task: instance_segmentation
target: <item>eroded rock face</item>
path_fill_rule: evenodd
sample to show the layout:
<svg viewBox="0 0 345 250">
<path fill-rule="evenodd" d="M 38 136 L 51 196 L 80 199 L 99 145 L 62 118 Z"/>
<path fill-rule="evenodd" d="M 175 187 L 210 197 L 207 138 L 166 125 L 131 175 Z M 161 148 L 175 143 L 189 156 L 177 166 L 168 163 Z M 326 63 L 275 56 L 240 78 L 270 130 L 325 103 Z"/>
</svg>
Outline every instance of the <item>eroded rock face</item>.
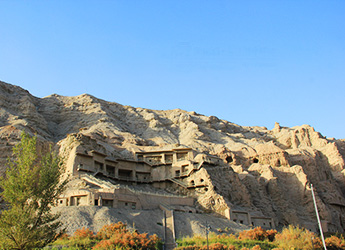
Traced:
<svg viewBox="0 0 345 250">
<path fill-rule="evenodd" d="M 86 94 L 74 97 L 68 97 L 53 95 L 43 98 L 37 98 L 19 87 L 0 82 L 0 173 L 4 174 L 6 158 L 11 156 L 11 148 L 19 141 L 21 130 L 33 134 L 37 134 L 41 145 L 52 141 L 66 160 L 80 144 L 85 148 L 102 152 L 115 158 L 134 159 L 134 152 L 171 149 L 180 146 L 192 148 L 195 152 L 219 156 L 223 161 L 222 165 L 206 167 L 186 181 L 203 179 L 208 184 L 208 188 L 188 193 L 196 198 L 200 210 L 212 211 L 222 214 L 227 207 L 239 208 L 259 213 L 275 219 L 276 224 L 285 225 L 291 223 L 302 225 L 316 224 L 310 188 L 310 183 L 314 184 L 321 219 L 328 222 L 329 229 L 343 232 L 345 228 L 345 141 L 325 138 L 311 127 L 306 125 L 290 128 L 282 127 L 277 123 L 272 131 L 262 127 L 243 127 L 213 116 L 209 117 L 179 109 L 162 111 L 131 107 L 105 101 Z M 177 188 L 171 192 L 183 192 Z"/>
</svg>

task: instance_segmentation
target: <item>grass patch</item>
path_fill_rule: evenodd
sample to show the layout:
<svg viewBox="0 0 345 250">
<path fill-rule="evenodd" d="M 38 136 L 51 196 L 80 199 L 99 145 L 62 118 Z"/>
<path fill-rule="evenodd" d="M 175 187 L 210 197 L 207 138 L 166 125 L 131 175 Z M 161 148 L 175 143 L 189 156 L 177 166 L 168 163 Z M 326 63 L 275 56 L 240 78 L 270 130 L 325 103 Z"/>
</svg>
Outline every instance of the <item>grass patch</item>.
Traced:
<svg viewBox="0 0 345 250">
<path fill-rule="evenodd" d="M 54 247 L 50 249 L 59 249 L 78 250 L 87 250 L 92 249 L 93 246 L 99 242 L 99 241 L 95 239 L 85 238 L 77 239 L 72 238 L 68 239 L 59 239 L 52 243 L 51 246 Z"/>
<path fill-rule="evenodd" d="M 228 235 L 224 234 L 222 235 L 218 235 L 211 233 L 210 232 L 209 239 L 209 245 L 216 243 L 217 243 L 228 246 L 233 246 L 237 249 L 240 249 L 245 247 L 248 248 L 253 248 L 253 247 L 258 245 L 263 249 L 268 249 L 268 250 L 272 249 L 277 248 L 277 245 L 273 243 L 268 241 L 251 240 L 245 239 L 247 240 L 242 240 L 238 239 L 235 235 Z M 207 242 L 206 237 L 200 236 L 195 236 L 193 237 L 186 237 L 177 240 L 178 247 L 182 249 L 183 247 L 194 246 L 199 246 L 201 247 L 207 245 Z"/>
</svg>

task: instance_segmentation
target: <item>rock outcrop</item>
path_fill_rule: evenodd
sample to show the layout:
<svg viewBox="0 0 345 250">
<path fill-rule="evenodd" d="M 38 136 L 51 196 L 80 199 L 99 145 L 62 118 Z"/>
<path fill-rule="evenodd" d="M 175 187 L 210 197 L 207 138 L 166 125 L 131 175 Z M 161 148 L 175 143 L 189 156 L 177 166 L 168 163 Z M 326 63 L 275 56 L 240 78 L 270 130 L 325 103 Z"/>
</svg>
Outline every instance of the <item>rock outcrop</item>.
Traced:
<svg viewBox="0 0 345 250">
<path fill-rule="evenodd" d="M 203 115 L 178 109 L 172 110 L 152 110 L 121 105 L 117 103 L 104 101 L 87 94 L 74 97 L 59 96 L 55 94 L 42 98 L 33 97 L 27 90 L 0 81 L 0 174 L 4 173 L 7 158 L 11 156 L 12 147 L 19 141 L 21 131 L 37 135 L 41 146 L 52 142 L 66 160 L 78 144 L 117 158 L 134 159 L 135 152 L 172 149 L 178 147 L 188 147 L 201 154 L 219 157 L 223 162 L 215 166 L 205 168 L 190 176 L 190 180 L 202 177 L 208 184 L 208 189 L 196 191 L 170 188 L 170 192 L 187 194 L 196 197 L 200 211 L 211 212 L 223 215 L 227 207 L 246 211 L 273 218 L 277 226 L 297 224 L 312 228 L 316 223 L 310 187 L 310 182 L 315 186 L 316 198 L 321 218 L 329 231 L 345 232 L 345 141 L 326 138 L 307 124 L 290 128 L 282 127 L 277 122 L 272 130 L 262 127 L 244 127 L 212 116 L 208 117 Z"/>
</svg>

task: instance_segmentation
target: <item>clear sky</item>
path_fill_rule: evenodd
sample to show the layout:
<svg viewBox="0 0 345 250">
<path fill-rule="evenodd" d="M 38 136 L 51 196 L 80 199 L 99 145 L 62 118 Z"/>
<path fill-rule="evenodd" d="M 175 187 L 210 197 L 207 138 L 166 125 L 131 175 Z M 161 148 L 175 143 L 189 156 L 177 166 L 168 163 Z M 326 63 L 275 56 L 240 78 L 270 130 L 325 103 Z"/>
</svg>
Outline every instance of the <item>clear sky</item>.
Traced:
<svg viewBox="0 0 345 250">
<path fill-rule="evenodd" d="M 100 0 L 90 1 L 82 0 L 30 1 L 0 0 L 0 80 L 23 87 L 39 98 L 55 93 L 70 96 L 88 93 L 105 100 L 131 106 L 162 110 L 178 108 L 206 115 L 213 115 L 244 126 L 265 126 L 271 130 L 276 121 L 285 126 L 310 125 L 326 137 L 345 138 L 345 0 L 262 0 L 214 1 L 198 0 L 178 1 Z"/>
</svg>

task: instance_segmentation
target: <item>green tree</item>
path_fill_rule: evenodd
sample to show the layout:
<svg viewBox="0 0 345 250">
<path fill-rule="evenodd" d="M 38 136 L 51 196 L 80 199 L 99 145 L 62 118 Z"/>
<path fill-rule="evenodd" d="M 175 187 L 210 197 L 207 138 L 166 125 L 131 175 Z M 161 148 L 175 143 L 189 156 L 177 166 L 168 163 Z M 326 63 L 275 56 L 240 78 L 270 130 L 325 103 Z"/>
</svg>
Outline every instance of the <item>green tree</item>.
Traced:
<svg viewBox="0 0 345 250">
<path fill-rule="evenodd" d="M 8 160 L 8 167 L 4 177 L 0 177 L 0 187 L 4 190 L 1 194 L 7 204 L 8 209 L 2 211 L 0 218 L 0 249 L 30 249 L 43 247 L 52 241 L 61 231 L 61 223 L 57 220 L 60 214 L 53 214 L 50 209 L 56 202 L 58 197 L 63 191 L 67 183 L 67 179 L 61 180 L 62 175 L 64 171 L 61 160 L 51 148 L 45 153 L 40 156 L 37 152 L 36 137 L 30 137 L 27 133 L 22 133 L 21 140 L 13 149 L 13 157 Z"/>
</svg>

